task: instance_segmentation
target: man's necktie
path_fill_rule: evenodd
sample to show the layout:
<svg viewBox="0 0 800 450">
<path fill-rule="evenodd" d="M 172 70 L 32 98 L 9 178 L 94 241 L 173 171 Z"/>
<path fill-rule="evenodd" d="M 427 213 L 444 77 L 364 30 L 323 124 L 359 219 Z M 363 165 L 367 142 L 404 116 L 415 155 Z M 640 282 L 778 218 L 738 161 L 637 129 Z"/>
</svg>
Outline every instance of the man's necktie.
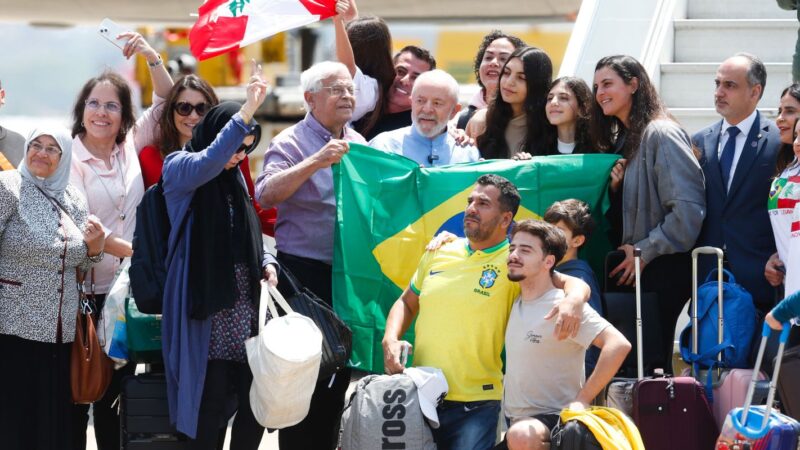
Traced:
<svg viewBox="0 0 800 450">
<path fill-rule="evenodd" d="M 730 176 L 734 158 L 736 143 L 736 138 L 740 131 L 738 127 L 732 126 L 727 129 L 728 139 L 720 157 L 720 168 L 723 181 L 726 191 L 728 190 Z"/>
</svg>

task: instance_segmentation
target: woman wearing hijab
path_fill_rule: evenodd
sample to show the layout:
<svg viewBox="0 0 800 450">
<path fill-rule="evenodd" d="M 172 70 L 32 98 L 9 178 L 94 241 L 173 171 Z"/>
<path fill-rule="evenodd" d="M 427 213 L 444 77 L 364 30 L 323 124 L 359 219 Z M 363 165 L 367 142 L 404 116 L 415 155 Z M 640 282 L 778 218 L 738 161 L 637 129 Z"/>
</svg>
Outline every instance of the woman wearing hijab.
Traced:
<svg viewBox="0 0 800 450">
<path fill-rule="evenodd" d="M 71 138 L 64 129 L 39 129 L 33 131 L 25 143 L 26 154 L 17 171 L 0 172 L 0 353 L 3 359 L 3 368 L 0 372 L 0 433 L 3 449 L 63 449 L 68 447 L 72 437 L 72 400 L 70 382 L 70 359 L 71 343 L 74 339 L 78 300 L 76 269 L 84 270 L 103 257 L 104 237 L 102 226 L 95 218 L 89 215 L 85 199 L 74 186 L 68 184 L 71 158 Z"/>
<path fill-rule="evenodd" d="M 248 194 L 238 165 L 258 143 L 260 128 L 251 118 L 265 97 L 266 85 L 258 72 L 247 86 L 247 100 L 243 106 L 228 101 L 210 109 L 193 130 L 192 138 L 183 150 L 168 154 L 163 167 L 163 187 L 168 212 L 172 226 L 167 257 L 168 274 L 165 289 L 162 329 L 163 347 L 170 415 L 178 430 L 191 438 L 189 449 L 221 449 L 228 421 L 238 408 L 232 431 L 231 450 L 257 449 L 264 430 L 255 420 L 249 404 L 249 391 L 252 375 L 246 361 L 244 340 L 256 334 L 261 277 L 277 284 L 277 264 L 272 256 L 263 252 L 260 223 Z"/>
</svg>

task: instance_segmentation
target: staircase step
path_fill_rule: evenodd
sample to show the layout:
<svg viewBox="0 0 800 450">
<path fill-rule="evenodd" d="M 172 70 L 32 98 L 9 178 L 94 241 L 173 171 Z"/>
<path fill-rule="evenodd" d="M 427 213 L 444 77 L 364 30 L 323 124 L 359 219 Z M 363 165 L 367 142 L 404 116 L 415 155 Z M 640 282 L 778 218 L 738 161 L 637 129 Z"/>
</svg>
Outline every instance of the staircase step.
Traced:
<svg viewBox="0 0 800 450">
<path fill-rule="evenodd" d="M 723 20 L 674 20 L 675 38 L 674 46 L 676 62 L 698 62 L 721 61 L 738 52 L 748 52 L 754 54 L 766 62 L 791 62 L 797 37 L 798 21 L 785 19 L 741 20 L 727 19 Z"/>
<path fill-rule="evenodd" d="M 714 104 L 715 77 L 719 62 L 711 63 L 665 63 L 661 65 L 661 74 L 660 91 L 662 99 L 667 105 L 686 108 L 713 108 Z M 781 92 L 792 83 L 791 63 L 765 63 L 767 74 L 767 81 L 760 105 L 769 108 L 777 108 Z"/>
<path fill-rule="evenodd" d="M 763 1 L 741 0 L 725 0 L 723 3 L 718 0 L 690 0 L 688 3 L 688 18 L 693 19 L 793 19 L 797 20 L 797 12 L 784 10 L 778 7 L 777 2 L 770 0 Z"/>
</svg>

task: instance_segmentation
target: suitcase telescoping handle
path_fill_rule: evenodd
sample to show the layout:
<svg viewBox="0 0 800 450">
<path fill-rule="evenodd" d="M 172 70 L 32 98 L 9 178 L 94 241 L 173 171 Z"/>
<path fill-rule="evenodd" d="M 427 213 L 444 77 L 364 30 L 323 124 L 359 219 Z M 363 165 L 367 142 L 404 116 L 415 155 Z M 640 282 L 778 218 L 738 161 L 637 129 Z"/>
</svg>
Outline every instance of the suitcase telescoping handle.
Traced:
<svg viewBox="0 0 800 450">
<path fill-rule="evenodd" d="M 768 324 L 765 322 L 762 329 L 762 338 L 759 349 L 753 372 L 753 376 L 750 383 L 740 419 L 737 414 L 732 414 L 733 424 L 737 431 L 750 438 L 761 438 L 766 432 L 772 410 L 776 389 L 777 382 L 782 362 L 785 345 L 790 334 L 791 328 L 791 322 L 782 323 L 783 328 L 780 334 L 779 347 L 777 353 L 777 359 L 775 363 L 772 377 L 769 383 L 769 389 L 767 401 L 763 418 L 759 428 L 753 428 L 748 426 L 747 418 L 753 399 L 758 377 L 756 376 L 760 371 L 763 358 L 769 335 L 772 331 Z"/>
<path fill-rule="evenodd" d="M 695 248 L 692 252 L 692 310 L 691 314 L 692 332 L 692 350 L 695 355 L 699 354 L 698 349 L 698 335 L 699 331 L 698 324 L 698 257 L 702 254 L 717 255 L 718 295 L 718 344 L 722 344 L 723 340 L 724 326 L 723 301 L 723 263 L 724 253 L 722 249 L 708 246 Z M 697 378 L 696 365 L 692 363 L 692 376 Z M 722 361 L 722 351 L 717 356 L 718 361 Z"/>
<path fill-rule="evenodd" d="M 642 316 L 641 293 L 641 265 L 640 263 L 642 250 L 637 247 L 634 250 L 634 262 L 635 284 L 636 318 L 637 359 L 637 378 L 641 380 L 644 376 L 643 359 L 643 327 Z"/>
</svg>

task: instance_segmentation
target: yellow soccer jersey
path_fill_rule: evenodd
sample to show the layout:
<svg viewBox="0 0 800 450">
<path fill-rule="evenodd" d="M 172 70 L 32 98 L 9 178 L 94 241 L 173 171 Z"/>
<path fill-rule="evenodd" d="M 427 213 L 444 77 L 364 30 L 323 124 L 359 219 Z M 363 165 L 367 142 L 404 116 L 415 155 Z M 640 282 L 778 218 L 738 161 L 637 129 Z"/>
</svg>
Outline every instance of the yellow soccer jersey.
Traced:
<svg viewBox="0 0 800 450">
<path fill-rule="evenodd" d="M 419 295 L 420 308 L 415 327 L 414 365 L 442 368 L 449 386 L 447 400 L 460 401 L 500 400 L 502 396 L 502 363 L 501 358 L 507 321 L 514 300 L 519 294 L 519 285 L 507 279 L 507 260 L 510 243 L 506 240 L 496 246 L 483 250 L 471 251 L 467 240 L 463 239 L 445 245 L 435 252 L 424 254 L 409 287 Z"/>
</svg>

